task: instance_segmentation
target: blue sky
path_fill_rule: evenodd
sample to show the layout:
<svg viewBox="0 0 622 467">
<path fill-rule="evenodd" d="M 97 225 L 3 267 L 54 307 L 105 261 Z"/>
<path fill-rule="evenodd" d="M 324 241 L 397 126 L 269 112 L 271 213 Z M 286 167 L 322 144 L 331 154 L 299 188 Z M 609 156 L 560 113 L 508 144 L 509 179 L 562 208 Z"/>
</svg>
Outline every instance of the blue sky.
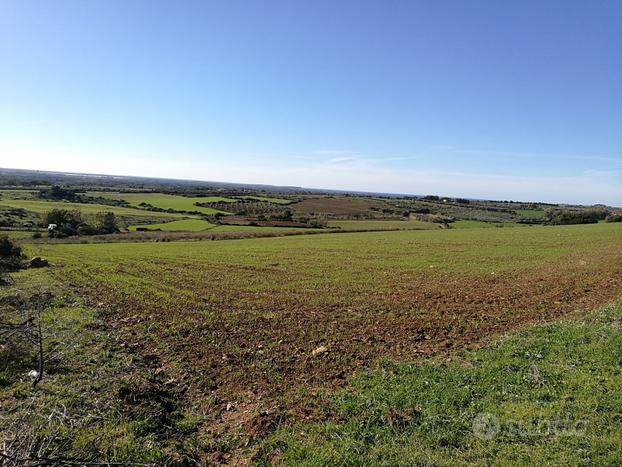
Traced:
<svg viewBox="0 0 622 467">
<path fill-rule="evenodd" d="M 375 1 L 120 1 L 0 1 L 0 166 L 8 167 L 308 186 L 312 187 L 510 199 L 622 204 L 622 3 L 618 1 L 487 1 L 483 0 Z"/>
</svg>

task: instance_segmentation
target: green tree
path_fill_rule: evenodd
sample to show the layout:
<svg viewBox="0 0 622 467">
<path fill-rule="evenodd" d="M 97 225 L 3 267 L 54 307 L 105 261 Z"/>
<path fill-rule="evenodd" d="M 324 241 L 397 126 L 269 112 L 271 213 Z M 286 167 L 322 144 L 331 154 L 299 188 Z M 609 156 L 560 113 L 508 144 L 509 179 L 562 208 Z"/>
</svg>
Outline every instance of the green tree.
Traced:
<svg viewBox="0 0 622 467">
<path fill-rule="evenodd" d="M 55 237 L 61 237 L 77 235 L 80 227 L 85 225 L 80 212 L 76 210 L 72 211 L 68 210 L 55 208 L 48 212 L 44 217 L 46 224 L 56 224 L 57 228 L 49 232 L 50 236 Z"/>
<path fill-rule="evenodd" d="M 101 233 L 106 233 L 106 234 L 119 232 L 119 228 L 115 214 L 112 212 L 104 212 L 97 215 L 97 230 Z"/>
</svg>

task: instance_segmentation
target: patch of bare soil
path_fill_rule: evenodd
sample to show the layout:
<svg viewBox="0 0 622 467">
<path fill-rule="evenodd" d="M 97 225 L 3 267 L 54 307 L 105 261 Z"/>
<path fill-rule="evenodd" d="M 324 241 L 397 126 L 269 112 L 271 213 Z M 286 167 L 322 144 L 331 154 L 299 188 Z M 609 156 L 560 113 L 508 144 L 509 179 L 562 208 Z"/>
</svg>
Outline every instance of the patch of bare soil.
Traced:
<svg viewBox="0 0 622 467">
<path fill-rule="evenodd" d="M 289 205 L 296 213 L 303 214 L 328 214 L 336 216 L 360 214 L 358 215 L 369 214 L 369 210 L 380 212 L 384 209 L 392 209 L 392 206 L 383 201 L 366 198 L 342 197 L 317 197 L 313 198 L 307 198 L 299 202 Z"/>
</svg>

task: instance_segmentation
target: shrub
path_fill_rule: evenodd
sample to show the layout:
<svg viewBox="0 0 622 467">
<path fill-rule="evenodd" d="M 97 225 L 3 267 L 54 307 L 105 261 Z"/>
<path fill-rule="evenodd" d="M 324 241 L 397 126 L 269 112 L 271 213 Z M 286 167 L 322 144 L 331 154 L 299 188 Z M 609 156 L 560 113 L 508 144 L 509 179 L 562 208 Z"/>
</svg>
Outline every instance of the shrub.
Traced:
<svg viewBox="0 0 622 467">
<path fill-rule="evenodd" d="M 62 188 L 62 187 L 56 185 L 46 190 L 41 190 L 38 195 L 41 199 L 57 200 L 61 200 L 76 201 L 79 197 L 75 190 Z"/>
<path fill-rule="evenodd" d="M 103 234 L 107 234 L 116 233 L 120 231 L 118 225 L 115 214 L 112 212 L 106 212 L 98 214 L 97 219 L 97 225 L 96 229 L 98 233 Z"/>
<path fill-rule="evenodd" d="M 18 245 L 6 235 L 0 235 L 0 274 L 18 270 L 22 267 L 24 258 L 21 247 Z"/>
<path fill-rule="evenodd" d="M 605 218 L 605 222 L 622 222 L 622 214 L 612 214 L 614 213 L 610 214 Z"/>
<path fill-rule="evenodd" d="M 279 214 L 274 214 L 270 216 L 271 221 L 272 220 L 289 221 L 293 221 L 293 213 L 289 210 L 287 210 Z"/>
<path fill-rule="evenodd" d="M 80 225 L 77 229 L 77 234 L 80 235 L 95 235 L 99 233 L 97 228 L 94 226 L 85 223 Z"/>
<path fill-rule="evenodd" d="M 607 213 L 606 211 L 596 210 L 583 210 L 579 211 L 559 210 L 554 210 L 549 213 L 548 218 L 549 224 L 556 225 L 585 224 L 596 223 L 606 217 Z"/>
<path fill-rule="evenodd" d="M 70 224 L 76 227 L 83 222 L 82 217 L 80 212 L 76 210 L 72 211 L 64 209 L 55 208 L 48 212 L 46 214 L 44 218 L 47 224 L 56 224 L 59 226 L 66 224 Z"/>
</svg>

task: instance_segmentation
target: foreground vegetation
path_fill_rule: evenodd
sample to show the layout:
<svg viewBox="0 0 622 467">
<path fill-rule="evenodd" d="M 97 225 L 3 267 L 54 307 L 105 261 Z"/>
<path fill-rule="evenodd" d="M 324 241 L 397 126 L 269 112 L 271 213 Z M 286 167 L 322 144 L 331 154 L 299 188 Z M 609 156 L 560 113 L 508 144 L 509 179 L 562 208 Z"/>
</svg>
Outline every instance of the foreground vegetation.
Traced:
<svg viewBox="0 0 622 467">
<path fill-rule="evenodd" d="M 35 389 L 28 374 L 36 362 L 24 347 L 18 359 L 11 358 L 0 374 L 0 398 L 4 465 L 135 462 L 147 465 L 192 465 L 222 462 L 292 465 L 314 465 L 513 464 L 618 465 L 622 460 L 622 423 L 616 411 L 622 401 L 621 304 L 587 314 L 573 313 L 570 321 L 533 327 L 495 342 L 491 347 L 454 354 L 443 353 L 431 359 L 411 357 L 411 364 L 381 360 L 374 369 L 359 371 L 342 389 L 306 392 L 306 405 L 315 408 L 310 423 L 288 418 L 270 427 L 258 441 L 234 456 L 226 454 L 243 446 L 232 431 L 225 438 L 216 430 L 205 430 L 206 415 L 199 401 L 188 398 L 187 381 L 174 378 L 161 354 L 145 351 L 120 330 L 105 308 L 94 309 L 43 270 L 28 270 L 15 275 L 16 283 L 0 290 L 1 321 L 19 320 L 43 290 L 53 294 L 43 309 L 41 317 L 45 337 L 45 376 Z M 4 363 L 7 357 L 7 340 L 0 352 Z"/>
<path fill-rule="evenodd" d="M 102 309 L 95 309 L 60 283 L 54 282 L 43 269 L 30 269 L 14 275 L 15 283 L 0 290 L 0 334 L 3 338 L 0 348 L 0 447 L 0 466 L 67 465 L 91 465 L 95 463 L 139 463 L 143 465 L 196 465 L 200 458 L 200 442 L 192 434 L 201 418 L 191 405 L 182 405 L 178 388 L 172 384 L 166 373 L 158 369 L 157 361 L 146 359 L 131 350 L 106 320 Z M 38 371 L 37 342 L 32 340 L 33 335 L 10 332 L 1 334 L 7 323 L 21 323 L 31 318 L 42 331 L 43 369 L 41 381 L 33 388 L 33 379 Z"/>
<path fill-rule="evenodd" d="M 283 427 L 268 438 L 258 459 L 264 465 L 276 460 L 286 465 L 620 465 L 622 461 L 622 421 L 619 412 L 622 397 L 622 303 L 590 314 L 577 320 L 535 327 L 502 340 L 489 349 L 463 353 L 448 359 L 436 359 L 400 365 L 384 362 L 377 370 L 360 373 L 353 378 L 345 389 L 323 395 L 327 399 L 326 420 Z"/>
</svg>

